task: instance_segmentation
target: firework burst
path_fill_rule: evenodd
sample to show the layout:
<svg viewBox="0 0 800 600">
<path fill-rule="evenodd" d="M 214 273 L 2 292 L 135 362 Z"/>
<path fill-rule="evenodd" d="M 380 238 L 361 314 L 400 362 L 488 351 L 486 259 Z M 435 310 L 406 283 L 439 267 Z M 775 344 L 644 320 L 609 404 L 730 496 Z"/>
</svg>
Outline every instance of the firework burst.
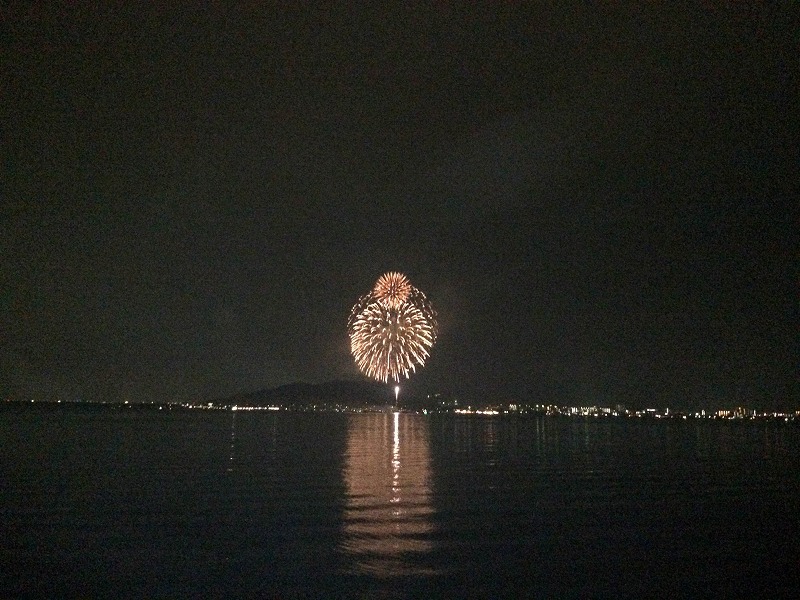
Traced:
<svg viewBox="0 0 800 600">
<path fill-rule="evenodd" d="M 353 308 L 348 321 L 348 333 L 350 337 L 352 354 L 360 371 L 369 377 L 384 382 L 392 381 L 399 382 L 402 376 L 406 378 L 419 367 L 423 366 L 436 340 L 437 331 L 436 314 L 431 304 L 422 292 L 412 286 L 404 274 L 389 272 L 381 276 L 370 293 L 360 298 Z"/>
<path fill-rule="evenodd" d="M 388 272 L 380 277 L 373 288 L 373 294 L 375 298 L 384 304 L 389 308 L 399 309 L 405 303 L 412 291 L 412 287 L 405 275 L 397 272 Z"/>
</svg>

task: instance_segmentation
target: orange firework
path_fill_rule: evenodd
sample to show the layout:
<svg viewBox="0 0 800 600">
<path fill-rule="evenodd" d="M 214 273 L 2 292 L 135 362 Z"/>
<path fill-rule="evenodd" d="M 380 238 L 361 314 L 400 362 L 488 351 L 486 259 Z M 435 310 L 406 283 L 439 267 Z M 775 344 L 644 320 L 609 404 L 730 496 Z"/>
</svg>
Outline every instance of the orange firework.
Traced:
<svg viewBox="0 0 800 600">
<path fill-rule="evenodd" d="M 398 272 L 388 272 L 380 277 L 373 288 L 373 293 L 376 299 L 380 301 L 390 308 L 399 309 L 407 300 L 412 290 L 412 287 L 406 276 Z"/>
<path fill-rule="evenodd" d="M 370 293 L 360 298 L 352 310 L 348 322 L 348 333 L 350 337 L 352 354 L 360 371 L 369 377 L 384 382 L 391 380 L 399 382 L 402 377 L 408 378 L 411 372 L 424 365 L 436 340 L 437 330 L 436 315 L 432 306 L 423 293 L 412 286 L 402 273 L 390 272 L 381 276 Z"/>
</svg>

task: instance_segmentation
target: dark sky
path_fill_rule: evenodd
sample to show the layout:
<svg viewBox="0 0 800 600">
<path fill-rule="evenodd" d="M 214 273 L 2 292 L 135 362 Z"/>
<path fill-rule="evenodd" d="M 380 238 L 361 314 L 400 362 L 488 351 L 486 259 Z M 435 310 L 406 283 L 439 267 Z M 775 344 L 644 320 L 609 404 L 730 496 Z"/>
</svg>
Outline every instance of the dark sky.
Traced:
<svg viewBox="0 0 800 600">
<path fill-rule="evenodd" d="M 440 315 L 440 338 L 426 367 L 407 384 L 414 392 L 452 391 L 465 398 L 630 406 L 800 408 L 798 328 L 798 4 L 706 3 L 693 9 L 583 4 L 544 9 L 502 3 L 366 6 L 252 2 L 251 8 L 135 6 L 0 8 L 0 110 L 2 114 L 2 345 L 0 390 L 7 397 L 145 401 L 207 399 L 293 382 L 359 377 L 350 355 L 345 323 L 351 307 L 385 270 L 400 270 L 433 301 Z"/>
</svg>

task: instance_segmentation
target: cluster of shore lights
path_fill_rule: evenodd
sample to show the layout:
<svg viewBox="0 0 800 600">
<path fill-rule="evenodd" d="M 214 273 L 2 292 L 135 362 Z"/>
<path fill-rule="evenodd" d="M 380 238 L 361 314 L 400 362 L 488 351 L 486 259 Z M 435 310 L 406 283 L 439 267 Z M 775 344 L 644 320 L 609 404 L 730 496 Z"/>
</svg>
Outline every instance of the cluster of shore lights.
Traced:
<svg viewBox="0 0 800 600">
<path fill-rule="evenodd" d="M 481 410 L 463 409 L 457 409 L 453 411 L 457 414 L 469 414 L 492 415 L 496 415 L 500 414 L 498 410 L 488 409 Z"/>
</svg>

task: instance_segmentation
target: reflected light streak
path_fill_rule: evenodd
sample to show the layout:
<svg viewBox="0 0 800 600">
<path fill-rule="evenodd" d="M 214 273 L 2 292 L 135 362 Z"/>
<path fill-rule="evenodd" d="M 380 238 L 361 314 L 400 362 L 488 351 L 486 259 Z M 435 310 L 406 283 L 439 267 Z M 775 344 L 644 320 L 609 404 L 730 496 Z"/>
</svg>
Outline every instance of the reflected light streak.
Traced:
<svg viewBox="0 0 800 600">
<path fill-rule="evenodd" d="M 233 472 L 235 463 L 235 453 L 236 431 L 236 412 L 234 409 L 231 414 L 232 414 L 231 425 L 231 436 L 229 458 L 229 462 L 227 468 L 227 472 Z"/>
<path fill-rule="evenodd" d="M 345 457 L 344 476 L 347 492 L 342 550 L 355 572 L 381 577 L 428 574 L 433 572 L 425 562 L 425 555 L 433 549 L 434 526 L 432 520 L 434 510 L 430 503 L 430 458 L 427 420 L 421 416 L 395 412 L 391 414 L 352 415 L 349 422 L 347 448 Z"/>
</svg>

